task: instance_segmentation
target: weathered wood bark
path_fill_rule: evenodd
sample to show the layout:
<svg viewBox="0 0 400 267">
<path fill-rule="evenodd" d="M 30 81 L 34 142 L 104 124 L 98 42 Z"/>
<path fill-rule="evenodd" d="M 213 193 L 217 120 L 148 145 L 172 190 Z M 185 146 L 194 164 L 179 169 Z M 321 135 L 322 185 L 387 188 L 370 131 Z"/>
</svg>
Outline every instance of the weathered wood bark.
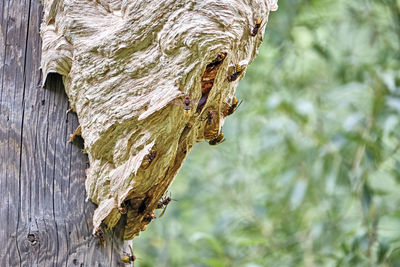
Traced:
<svg viewBox="0 0 400 267">
<path fill-rule="evenodd" d="M 77 144 L 67 144 L 70 135 L 78 125 L 76 115 L 71 113 L 67 114 L 68 102 L 60 76 L 50 76 L 45 89 L 40 86 L 40 71 L 41 41 L 39 30 L 42 14 L 40 0 L 0 0 L 0 187 L 0 266 L 118 266 L 123 251 L 121 237 L 115 239 L 112 232 L 107 235 L 109 239 L 105 247 L 100 246 L 97 239 L 92 236 L 92 219 L 95 207 L 90 201 L 85 203 L 85 171 L 88 159 L 80 150 Z"/>
</svg>

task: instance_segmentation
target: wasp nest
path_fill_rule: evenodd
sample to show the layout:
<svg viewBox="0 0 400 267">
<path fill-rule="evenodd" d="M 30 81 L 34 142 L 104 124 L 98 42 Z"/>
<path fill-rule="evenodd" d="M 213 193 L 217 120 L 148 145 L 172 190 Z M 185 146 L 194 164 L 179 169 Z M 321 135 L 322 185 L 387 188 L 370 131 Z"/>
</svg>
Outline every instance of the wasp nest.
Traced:
<svg viewBox="0 0 400 267">
<path fill-rule="evenodd" d="M 42 70 L 45 77 L 52 72 L 61 73 L 72 110 L 76 112 L 80 123 L 80 130 L 91 165 L 87 172 L 86 187 L 88 199 L 98 205 L 93 218 L 94 230 L 103 222 L 112 229 L 122 216 L 126 216 L 124 239 L 131 239 L 144 229 L 154 216 L 153 211 L 173 180 L 194 143 L 206 139 L 218 143 L 223 137 L 220 132 L 225 117 L 229 112 L 238 82 L 243 76 L 248 65 L 255 57 L 262 40 L 269 13 L 277 8 L 277 0 L 150 0 L 146 1 L 98 0 L 94 1 L 80 0 L 42 0 L 44 11 L 41 33 L 43 41 L 42 54 Z"/>
</svg>

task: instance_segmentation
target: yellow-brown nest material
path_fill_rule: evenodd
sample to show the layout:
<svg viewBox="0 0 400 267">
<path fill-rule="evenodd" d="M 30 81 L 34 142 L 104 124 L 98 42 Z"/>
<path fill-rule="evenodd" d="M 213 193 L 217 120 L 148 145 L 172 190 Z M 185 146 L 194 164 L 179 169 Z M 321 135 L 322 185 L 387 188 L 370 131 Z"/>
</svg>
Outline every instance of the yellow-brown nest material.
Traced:
<svg viewBox="0 0 400 267">
<path fill-rule="evenodd" d="M 98 205 L 93 217 L 93 232 L 103 223 L 112 229 L 122 217 L 125 223 L 124 239 L 132 239 L 154 219 L 154 210 L 173 180 L 194 143 L 206 139 L 215 142 L 219 139 L 226 105 L 233 98 L 237 84 L 233 81 L 244 75 L 246 66 L 253 61 L 261 44 L 264 26 L 259 27 L 257 36 L 253 37 L 254 17 L 266 22 L 270 11 L 276 9 L 276 0 L 206 0 L 202 1 L 174 0 L 125 1 L 42 0 L 44 12 L 41 34 L 43 39 L 41 67 L 45 78 L 51 71 L 61 74 L 71 107 L 77 114 L 86 151 L 90 162 L 86 182 L 87 198 Z"/>
</svg>

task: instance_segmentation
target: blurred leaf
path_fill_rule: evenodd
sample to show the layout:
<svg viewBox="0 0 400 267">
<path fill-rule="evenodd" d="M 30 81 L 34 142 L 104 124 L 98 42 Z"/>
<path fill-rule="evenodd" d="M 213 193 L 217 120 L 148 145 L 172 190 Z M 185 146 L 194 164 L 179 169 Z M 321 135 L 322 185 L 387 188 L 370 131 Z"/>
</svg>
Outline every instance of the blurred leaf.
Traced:
<svg viewBox="0 0 400 267">
<path fill-rule="evenodd" d="M 205 264 L 206 266 L 215 267 L 223 267 L 226 265 L 219 259 L 215 258 L 211 258 L 209 259 L 199 260 L 199 262 L 201 262 Z"/>
<path fill-rule="evenodd" d="M 392 172 L 394 176 L 395 177 L 397 182 L 400 183 L 400 161 L 395 161 L 394 166 L 393 172 Z"/>
<path fill-rule="evenodd" d="M 387 261 L 390 265 L 388 266 L 400 266 L 400 247 L 397 247 L 393 249 L 393 250 L 390 254 Z"/>
<path fill-rule="evenodd" d="M 388 254 L 390 247 L 390 243 L 385 240 L 380 242 L 379 243 L 379 244 L 377 252 L 377 263 L 380 264 L 384 261 L 387 254 Z"/>
<path fill-rule="evenodd" d="M 292 209 L 296 209 L 301 203 L 302 202 L 306 192 L 307 188 L 307 182 L 303 179 L 299 179 L 301 180 L 298 180 L 293 189 L 290 200 L 291 205 Z"/>
<path fill-rule="evenodd" d="M 364 183 L 362 189 L 361 193 L 362 195 L 361 200 L 363 209 L 365 214 L 369 214 L 371 205 L 373 192 L 372 193 L 371 189 L 367 183 Z"/>
</svg>

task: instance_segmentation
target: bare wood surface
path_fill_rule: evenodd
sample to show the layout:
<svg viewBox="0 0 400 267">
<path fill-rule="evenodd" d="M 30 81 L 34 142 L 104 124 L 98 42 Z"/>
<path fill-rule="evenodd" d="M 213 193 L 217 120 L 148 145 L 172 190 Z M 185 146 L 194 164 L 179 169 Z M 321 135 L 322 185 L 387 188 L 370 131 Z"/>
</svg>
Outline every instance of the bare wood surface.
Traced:
<svg viewBox="0 0 400 267">
<path fill-rule="evenodd" d="M 92 219 L 95 206 L 89 201 L 85 201 L 85 171 L 88 159 L 81 151 L 82 139 L 77 140 L 72 144 L 66 142 L 79 124 L 75 113 L 66 113 L 68 102 L 60 76 L 51 74 L 45 88 L 41 87 L 40 67 L 41 47 L 41 39 L 39 34 L 42 12 L 40 0 L 0 0 L 0 7 L 0 148 L 0 211 L 0 266 L 116 266 L 121 264 L 120 259 L 122 251 L 122 238 L 113 233 L 107 233 L 108 241 L 102 248 L 97 239 L 92 236 Z"/>
</svg>

